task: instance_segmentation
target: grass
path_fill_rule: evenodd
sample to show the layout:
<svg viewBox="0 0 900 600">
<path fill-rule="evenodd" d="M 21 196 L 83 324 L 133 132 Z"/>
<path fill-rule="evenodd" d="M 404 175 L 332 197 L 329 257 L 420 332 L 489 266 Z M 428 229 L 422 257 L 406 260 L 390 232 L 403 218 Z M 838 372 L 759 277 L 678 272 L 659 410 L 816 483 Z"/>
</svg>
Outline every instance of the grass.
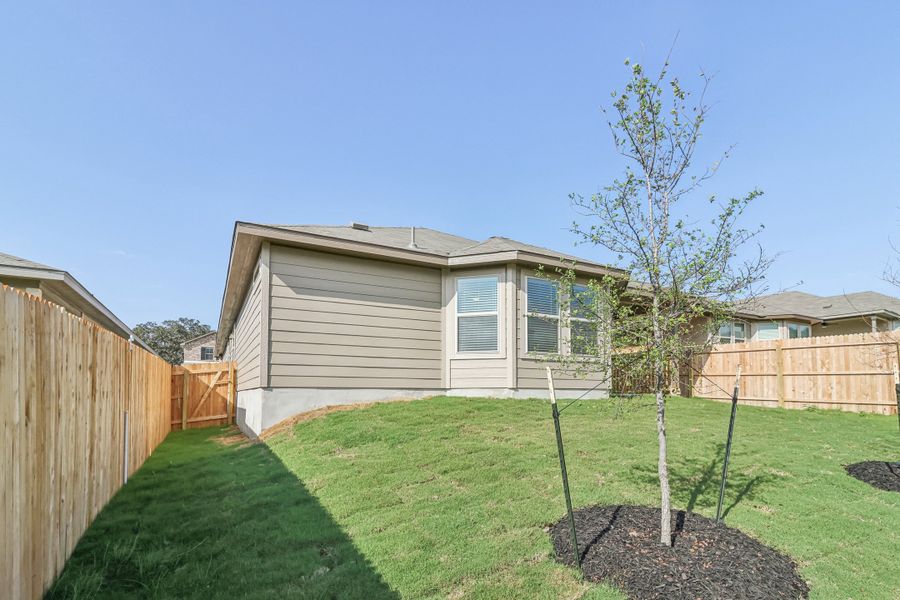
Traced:
<svg viewBox="0 0 900 600">
<path fill-rule="evenodd" d="M 174 432 L 104 510 L 83 538 L 49 597 L 223 598 L 228 597 L 378 598 L 623 598 L 614 588 L 580 582 L 574 571 L 556 564 L 544 527 L 564 514 L 554 435 L 546 402 L 437 398 L 337 413 L 295 425 L 270 438 L 265 445 L 223 445 L 215 440 L 222 430 Z M 788 411 L 739 407 L 726 503 L 726 522 L 794 557 L 811 588 L 811 598 L 900 598 L 900 574 L 895 565 L 900 549 L 900 494 L 877 490 L 846 475 L 841 465 L 864 460 L 897 458 L 900 452 L 896 418 L 820 411 Z M 562 413 L 574 504 L 658 502 L 652 408 L 643 405 L 616 417 L 610 402 L 583 402 Z M 729 406 L 702 400 L 671 399 L 668 412 L 670 465 L 675 506 L 714 516 Z"/>
</svg>

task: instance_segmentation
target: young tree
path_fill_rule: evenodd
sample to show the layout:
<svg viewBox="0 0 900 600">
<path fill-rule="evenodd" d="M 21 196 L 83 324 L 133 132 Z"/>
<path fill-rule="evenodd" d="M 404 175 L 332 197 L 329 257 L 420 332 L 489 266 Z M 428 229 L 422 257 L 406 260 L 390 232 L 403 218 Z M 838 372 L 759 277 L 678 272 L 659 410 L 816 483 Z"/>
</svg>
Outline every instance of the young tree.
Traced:
<svg viewBox="0 0 900 600">
<path fill-rule="evenodd" d="M 178 365 L 182 363 L 183 357 L 181 345 L 186 341 L 212 331 L 211 327 L 195 319 L 183 317 L 176 320 L 166 320 L 161 323 L 151 322 L 140 323 L 134 327 L 134 333 L 164 359 L 172 364 Z"/>
<path fill-rule="evenodd" d="M 671 545 L 671 502 L 667 462 L 666 399 L 672 367 L 688 364 L 692 355 L 710 345 L 709 325 L 715 328 L 733 316 L 735 303 L 753 296 L 771 261 L 759 247 L 745 247 L 761 229 L 745 230 L 736 224 L 748 206 L 762 194 L 757 189 L 744 196 L 720 200 L 716 196 L 697 198 L 700 186 L 715 174 L 721 160 L 698 172 L 692 170 L 695 152 L 709 109 L 703 98 L 711 79 L 701 74 L 703 90 L 696 105 L 688 106 L 690 96 L 677 78 L 668 76 L 668 60 L 655 78 L 646 75 L 642 65 L 627 63 L 631 77 L 621 92 L 614 92 L 609 124 L 614 145 L 626 163 L 623 175 L 588 198 L 573 193 L 570 200 L 583 219 L 571 228 L 581 242 L 599 246 L 616 257 L 617 266 L 630 272 L 629 292 L 623 294 L 623 280 L 611 277 L 589 283 L 587 288 L 576 286 L 574 269 L 557 272 L 570 307 L 563 315 L 563 326 L 571 332 L 571 353 L 562 357 L 563 369 L 610 372 L 610 347 L 617 358 L 626 358 L 619 366 L 624 377 L 649 373 L 655 398 L 661 511 L 660 544 Z M 688 217 L 688 208 L 694 209 L 696 218 Z"/>
</svg>

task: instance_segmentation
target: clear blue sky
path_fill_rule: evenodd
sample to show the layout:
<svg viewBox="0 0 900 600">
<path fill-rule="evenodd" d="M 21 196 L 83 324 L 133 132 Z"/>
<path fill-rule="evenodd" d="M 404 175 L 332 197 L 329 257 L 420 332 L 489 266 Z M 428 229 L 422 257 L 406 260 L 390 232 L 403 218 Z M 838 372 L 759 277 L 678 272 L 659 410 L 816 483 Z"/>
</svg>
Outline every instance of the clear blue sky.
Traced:
<svg viewBox="0 0 900 600">
<path fill-rule="evenodd" d="M 128 324 L 190 315 L 216 326 L 234 220 L 267 222 L 430 226 L 476 239 L 499 235 L 572 252 L 568 192 L 590 193 L 622 172 L 598 106 L 627 78 L 623 58 L 659 63 L 678 31 L 673 68 L 688 83 L 701 68 L 718 74 L 709 97 L 715 104 L 703 144 L 709 156 L 735 143 L 734 157 L 705 191 L 732 196 L 760 186 L 766 193 L 746 223 L 765 222 L 764 246 L 783 255 L 770 273 L 771 285 L 827 294 L 869 289 L 893 292 L 879 279 L 892 239 L 900 241 L 900 82 L 899 6 L 891 2 L 748 3 L 296 2 L 213 2 L 6 3 L 0 23 L 0 250 L 69 270 Z M 596 249 L 578 247 L 585 258 L 605 259 Z"/>
</svg>

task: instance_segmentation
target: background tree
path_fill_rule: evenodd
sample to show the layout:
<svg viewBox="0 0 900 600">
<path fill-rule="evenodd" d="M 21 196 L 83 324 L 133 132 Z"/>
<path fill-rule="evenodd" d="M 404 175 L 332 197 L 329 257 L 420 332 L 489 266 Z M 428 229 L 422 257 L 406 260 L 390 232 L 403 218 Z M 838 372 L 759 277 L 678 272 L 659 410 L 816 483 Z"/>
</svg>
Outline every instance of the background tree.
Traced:
<svg viewBox="0 0 900 600">
<path fill-rule="evenodd" d="M 617 358 L 617 375 L 636 380 L 648 373 L 655 400 L 661 511 L 660 544 L 671 545 L 671 500 L 668 471 L 665 409 L 672 366 L 687 365 L 694 354 L 707 348 L 713 337 L 708 332 L 734 316 L 736 302 L 751 299 L 771 262 L 758 245 L 747 245 L 762 229 L 746 230 L 736 224 L 748 206 L 762 194 L 759 190 L 721 201 L 715 196 L 699 198 L 699 187 L 713 176 L 728 152 L 710 166 L 695 173 L 692 169 L 695 153 L 709 109 L 703 99 L 711 79 L 701 73 L 702 91 L 696 104 L 688 106 L 689 94 L 676 77 L 668 77 L 668 60 L 655 78 L 647 77 L 642 66 L 625 61 L 631 75 L 622 92 L 613 92 L 613 107 L 606 112 L 615 148 L 626 161 L 623 175 L 588 198 L 573 193 L 571 200 L 582 219 L 571 227 L 581 242 L 599 246 L 615 256 L 614 265 L 631 272 L 627 291 L 621 278 L 609 277 L 577 288 L 574 269 L 556 271 L 564 301 L 563 327 L 570 331 L 570 352 L 561 356 L 561 369 L 609 373 L 613 357 Z"/>
<path fill-rule="evenodd" d="M 181 345 L 186 341 L 212 331 L 211 327 L 195 319 L 183 317 L 176 320 L 166 320 L 161 323 L 151 322 L 140 323 L 133 328 L 134 333 L 163 358 L 172 364 L 182 364 L 183 356 Z"/>
</svg>

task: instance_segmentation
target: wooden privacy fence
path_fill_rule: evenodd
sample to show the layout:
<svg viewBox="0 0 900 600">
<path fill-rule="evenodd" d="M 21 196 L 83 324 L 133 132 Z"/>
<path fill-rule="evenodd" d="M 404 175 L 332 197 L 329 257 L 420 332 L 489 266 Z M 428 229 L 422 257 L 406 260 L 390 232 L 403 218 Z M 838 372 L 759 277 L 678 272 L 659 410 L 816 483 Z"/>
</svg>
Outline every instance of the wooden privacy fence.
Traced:
<svg viewBox="0 0 900 600">
<path fill-rule="evenodd" d="M 235 367 L 233 362 L 224 362 L 210 363 L 186 364 L 172 368 L 171 383 L 171 425 L 173 430 L 228 424 L 234 421 L 234 406 L 236 395 L 236 384 Z"/>
<path fill-rule="evenodd" d="M 727 399 L 731 392 L 738 364 L 741 364 L 741 403 L 796 408 L 812 407 L 896 415 L 897 409 L 894 381 L 894 371 L 900 363 L 900 334 L 893 332 L 883 333 L 816 337 L 801 339 L 762 341 L 716 346 L 709 352 L 696 356 L 692 362 L 692 392 L 694 396 L 716 399 Z"/>
<path fill-rule="evenodd" d="M 38 599 L 57 575 L 91 521 L 123 483 L 126 473 L 135 472 L 170 430 L 170 364 L 89 321 L 71 315 L 59 306 L 0 285 L 0 447 L 0 594 L 4 598 Z"/>
</svg>

